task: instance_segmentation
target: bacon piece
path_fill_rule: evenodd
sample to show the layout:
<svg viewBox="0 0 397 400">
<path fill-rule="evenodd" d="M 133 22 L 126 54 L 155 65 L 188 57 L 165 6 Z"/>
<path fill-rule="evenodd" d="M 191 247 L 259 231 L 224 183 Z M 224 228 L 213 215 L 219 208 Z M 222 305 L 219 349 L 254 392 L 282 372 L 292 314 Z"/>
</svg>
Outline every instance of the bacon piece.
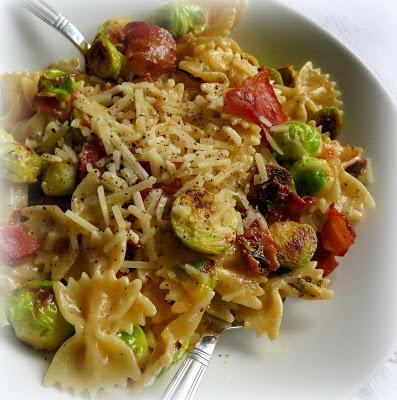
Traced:
<svg viewBox="0 0 397 400">
<path fill-rule="evenodd" d="M 173 197 L 178 190 L 182 187 L 182 181 L 178 178 L 174 178 L 176 179 L 169 180 L 162 182 L 155 183 L 151 189 L 146 189 L 142 191 L 141 192 L 142 198 L 145 199 L 153 189 L 162 189 L 164 194 L 168 197 Z"/>
<path fill-rule="evenodd" d="M 32 101 L 34 109 L 41 113 L 45 114 L 62 123 L 66 121 L 69 117 L 71 113 L 74 97 L 69 100 L 61 102 L 57 97 L 52 97 L 38 94 L 34 96 Z"/>
<path fill-rule="evenodd" d="M 284 204 L 281 212 L 282 220 L 288 220 L 299 221 L 301 217 L 308 209 L 317 199 L 315 196 L 306 196 L 302 198 L 296 194 L 289 190 L 287 198 Z"/>
<path fill-rule="evenodd" d="M 274 271 L 278 269 L 279 265 L 277 258 L 277 252 L 272 239 L 269 233 L 260 227 L 256 220 L 249 228 L 245 229 L 244 234 L 237 236 L 237 244 L 246 259 L 251 270 L 256 273 L 261 274 L 265 273 L 268 271 Z"/>
<path fill-rule="evenodd" d="M 287 118 L 277 97 L 270 82 L 269 71 L 265 68 L 254 77 L 246 78 L 240 87 L 232 89 L 226 93 L 224 109 L 225 112 L 245 119 L 251 122 L 261 125 L 263 130 L 269 132 L 269 126 L 263 121 L 263 117 L 273 125 L 279 125 L 286 122 Z"/>
<path fill-rule="evenodd" d="M 266 164 L 266 168 L 268 176 L 268 181 L 261 185 L 252 185 L 248 195 L 248 199 L 252 205 L 257 206 L 259 210 L 265 217 L 269 223 L 288 220 L 299 221 L 300 217 L 304 214 L 316 198 L 312 196 L 300 197 L 291 190 L 292 184 L 292 178 L 288 171 L 282 166 L 270 164 Z"/>
<path fill-rule="evenodd" d="M 1 258 L 5 260 L 7 263 L 11 264 L 23 258 L 37 253 L 39 246 L 39 242 L 28 234 L 23 225 L 18 222 L 10 222 L 7 224 L 0 226 L 0 252 Z"/>
<path fill-rule="evenodd" d="M 105 152 L 101 143 L 98 139 L 95 139 L 90 141 L 85 142 L 79 156 L 79 169 L 81 177 L 84 177 L 87 173 L 87 165 L 90 163 L 94 168 L 97 162 L 105 156 Z"/>
<path fill-rule="evenodd" d="M 165 73 L 171 73 L 175 71 L 177 67 L 176 44 L 175 40 L 169 31 L 156 25 L 144 22 L 136 21 L 127 24 L 124 29 L 126 41 L 126 52 L 125 54 L 127 62 L 125 66 L 125 71 L 131 80 L 135 77 L 144 77 L 148 74 L 153 75 L 159 75 Z"/>
<path fill-rule="evenodd" d="M 333 204 L 329 207 L 328 214 L 328 219 L 325 223 L 322 230 L 322 239 L 324 246 L 324 248 L 339 256 L 345 255 L 350 246 L 354 243 L 356 236 L 354 229 L 347 217 L 338 211 Z"/>
<path fill-rule="evenodd" d="M 326 277 L 338 267 L 339 263 L 336 259 L 334 254 L 330 251 L 324 248 L 323 242 L 321 234 L 317 234 L 318 243 L 316 251 L 312 259 L 318 262 L 317 268 L 324 270 L 323 276 Z"/>
</svg>

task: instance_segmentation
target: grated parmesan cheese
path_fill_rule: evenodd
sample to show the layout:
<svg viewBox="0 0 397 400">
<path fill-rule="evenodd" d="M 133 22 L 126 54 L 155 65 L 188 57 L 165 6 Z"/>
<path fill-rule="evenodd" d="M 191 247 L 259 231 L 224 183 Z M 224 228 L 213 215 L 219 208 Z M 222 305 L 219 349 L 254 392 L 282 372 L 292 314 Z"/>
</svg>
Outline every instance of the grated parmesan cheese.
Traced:
<svg viewBox="0 0 397 400">
<path fill-rule="evenodd" d="M 255 156 L 256 165 L 257 165 L 260 178 L 260 182 L 258 183 L 264 183 L 268 181 L 268 176 L 266 168 L 265 162 L 262 155 L 260 153 L 256 153 Z"/>
<path fill-rule="evenodd" d="M 104 188 L 101 184 L 101 186 L 99 186 L 97 190 L 99 202 L 100 204 L 101 210 L 105 224 L 106 225 L 108 226 L 110 223 L 110 218 L 107 204 L 105 194 Z"/>
<path fill-rule="evenodd" d="M 65 213 L 66 216 L 74 222 L 85 230 L 89 232 L 99 231 L 99 229 L 95 226 L 90 223 L 81 217 L 71 211 L 71 210 L 67 210 Z"/>
</svg>

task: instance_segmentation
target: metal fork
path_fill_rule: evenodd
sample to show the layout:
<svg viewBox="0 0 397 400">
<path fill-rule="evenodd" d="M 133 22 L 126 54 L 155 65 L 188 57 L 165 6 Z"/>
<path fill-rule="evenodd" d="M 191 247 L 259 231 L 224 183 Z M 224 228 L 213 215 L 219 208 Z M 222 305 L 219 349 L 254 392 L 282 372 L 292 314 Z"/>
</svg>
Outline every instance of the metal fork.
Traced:
<svg viewBox="0 0 397 400">
<path fill-rule="evenodd" d="M 81 33 L 71 22 L 43 0 L 17 0 L 20 5 L 55 29 L 70 41 L 82 54 L 85 58 L 86 51 L 90 48 L 89 42 L 85 39 Z"/>
<path fill-rule="evenodd" d="M 161 398 L 161 400 L 188 400 L 192 399 L 199 385 L 208 366 L 218 340 L 222 332 L 228 329 L 237 328 L 241 328 L 241 325 L 236 325 L 225 322 L 215 317 L 205 314 L 209 321 L 209 325 L 206 331 L 194 347 L 186 357 Z"/>
</svg>

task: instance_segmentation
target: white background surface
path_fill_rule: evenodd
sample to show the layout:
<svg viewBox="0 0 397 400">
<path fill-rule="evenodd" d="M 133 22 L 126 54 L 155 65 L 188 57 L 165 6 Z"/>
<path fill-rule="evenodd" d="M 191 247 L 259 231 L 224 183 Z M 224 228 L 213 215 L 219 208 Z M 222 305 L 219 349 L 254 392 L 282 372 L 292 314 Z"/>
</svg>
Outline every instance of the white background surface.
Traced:
<svg viewBox="0 0 397 400">
<path fill-rule="evenodd" d="M 378 77 L 396 101 L 397 98 L 397 0 L 391 0 L 325 0 L 282 0 L 281 2 L 307 16 L 325 28 L 344 43 L 366 63 Z M 385 367 L 351 400 L 397 400 L 397 350 Z"/>
</svg>

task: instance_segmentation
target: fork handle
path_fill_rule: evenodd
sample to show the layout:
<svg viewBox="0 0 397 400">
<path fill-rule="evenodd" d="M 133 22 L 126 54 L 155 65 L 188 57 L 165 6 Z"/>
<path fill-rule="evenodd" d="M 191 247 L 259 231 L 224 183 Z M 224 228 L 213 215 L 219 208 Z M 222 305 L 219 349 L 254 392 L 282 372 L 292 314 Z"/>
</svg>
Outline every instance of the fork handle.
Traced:
<svg viewBox="0 0 397 400">
<path fill-rule="evenodd" d="M 90 44 L 85 39 L 81 33 L 67 18 L 62 15 L 43 0 L 17 0 L 19 4 L 25 8 L 37 17 L 55 29 L 69 40 L 84 56 L 86 51 L 90 48 Z"/>
<path fill-rule="evenodd" d="M 211 335 L 205 335 L 199 340 L 195 346 L 186 357 L 161 398 L 161 400 L 188 400 L 192 399 L 197 389 L 206 370 L 216 345 L 219 336 Z"/>
</svg>

